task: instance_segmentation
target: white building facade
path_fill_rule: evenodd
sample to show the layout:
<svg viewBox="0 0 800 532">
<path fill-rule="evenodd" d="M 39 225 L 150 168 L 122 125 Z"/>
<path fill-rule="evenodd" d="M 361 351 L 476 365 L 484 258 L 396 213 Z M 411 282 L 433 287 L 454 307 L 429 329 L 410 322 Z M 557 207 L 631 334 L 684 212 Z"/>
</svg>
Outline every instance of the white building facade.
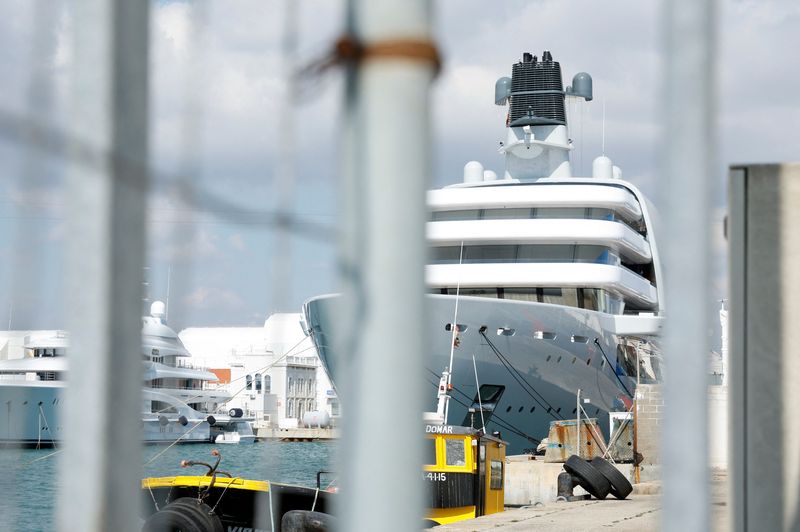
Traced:
<svg viewBox="0 0 800 532">
<path fill-rule="evenodd" d="M 304 333 L 301 313 L 281 313 L 269 316 L 263 327 L 188 328 L 180 332 L 179 336 L 188 350 L 192 353 L 195 364 L 200 364 L 216 374 L 234 397 L 226 404 L 227 408 L 241 408 L 246 415 L 255 417 L 257 426 L 290 428 L 302 425 L 303 415 L 308 412 L 326 411 L 335 425 L 340 414 L 338 398 L 310 340 Z"/>
</svg>

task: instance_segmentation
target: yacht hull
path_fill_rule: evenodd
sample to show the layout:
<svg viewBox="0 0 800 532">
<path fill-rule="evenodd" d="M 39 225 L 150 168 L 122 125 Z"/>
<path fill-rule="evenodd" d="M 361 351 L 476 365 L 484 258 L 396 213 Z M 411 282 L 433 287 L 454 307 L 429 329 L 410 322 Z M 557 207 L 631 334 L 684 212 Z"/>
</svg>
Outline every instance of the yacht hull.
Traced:
<svg viewBox="0 0 800 532">
<path fill-rule="evenodd" d="M 509 442 L 509 454 L 533 453 L 539 440 L 547 436 L 551 420 L 575 418 L 577 390 L 590 401 L 584 407 L 590 417 L 596 418 L 606 432 L 609 411 L 622 410 L 630 402 L 636 379 L 623 374 L 617 362 L 617 346 L 621 338 L 608 329 L 609 315 L 583 309 L 533 302 L 461 296 L 459 301 L 457 322 L 462 330 L 458 335 L 458 346 L 454 351 L 449 423 L 481 426 L 480 415 L 467 412 L 477 392 L 472 358 L 474 354 L 480 385 L 503 385 L 505 389 L 486 427 L 488 432 L 500 431 L 503 439 Z M 426 348 L 423 371 L 418 377 L 426 383 L 433 409 L 440 374 L 449 364 L 452 333 L 447 330 L 453 319 L 456 296 L 426 295 Z M 332 348 L 336 341 L 331 336 L 334 325 L 336 296 L 325 296 L 309 300 L 304 307 L 308 327 L 324 364 L 334 382 L 339 372 L 339 357 Z"/>
<path fill-rule="evenodd" d="M 63 414 L 63 401 L 65 386 L 63 382 L 31 381 L 0 381 L 0 447 L 27 447 L 40 448 L 53 447 L 63 440 L 64 435 Z M 142 426 L 142 441 L 147 444 L 174 443 L 180 436 L 180 443 L 206 443 L 212 441 L 210 427 L 203 419 L 190 420 L 186 426 L 180 424 L 176 415 L 166 415 L 167 423 L 163 424 L 157 418 L 141 420 Z"/>
</svg>

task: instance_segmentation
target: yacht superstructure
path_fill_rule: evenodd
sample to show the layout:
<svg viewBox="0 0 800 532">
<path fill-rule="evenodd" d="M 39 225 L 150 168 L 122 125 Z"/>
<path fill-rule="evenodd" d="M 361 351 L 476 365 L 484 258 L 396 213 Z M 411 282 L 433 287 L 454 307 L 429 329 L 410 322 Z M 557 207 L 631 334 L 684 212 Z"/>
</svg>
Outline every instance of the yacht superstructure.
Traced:
<svg viewBox="0 0 800 532">
<path fill-rule="evenodd" d="M 212 386 L 218 379 L 214 373 L 190 366 L 185 360 L 192 356 L 185 348 L 177 335 L 164 321 L 164 304 L 156 301 L 152 306 L 150 315 L 143 318 L 142 341 L 143 373 L 142 406 L 142 438 L 145 443 L 172 442 L 179 438 L 181 442 L 208 442 L 221 432 L 234 429 L 244 436 L 253 435 L 249 420 L 216 413 L 210 420 L 208 414 L 218 411 L 232 396 L 222 387 Z M 62 414 L 64 390 L 69 369 L 68 334 L 63 331 L 25 334 L 21 340 L 21 357 L 0 360 L 0 426 L 0 446 L 51 446 L 63 438 Z"/>
<path fill-rule="evenodd" d="M 501 430 L 513 453 L 528 451 L 547 433 L 549 421 L 574 417 L 577 390 L 591 402 L 586 411 L 598 417 L 629 406 L 636 383 L 660 380 L 660 358 L 657 341 L 663 309 L 660 263 L 654 237 L 652 206 L 635 186 L 621 179 L 621 171 L 604 155 L 594 160 L 592 177 L 573 177 L 569 156 L 573 146 L 568 134 L 565 97 L 592 99 L 592 78 L 586 73 L 577 74 L 568 88 L 563 87 L 559 65 L 546 50 L 540 59 L 527 53 L 495 87 L 495 104 L 509 106 L 505 139 L 500 149 L 506 160 L 502 179 L 473 160 L 465 165 L 463 182 L 428 192 L 431 217 L 426 229 L 431 253 L 425 276 L 431 293 L 426 299 L 428 323 L 425 376 L 419 376 L 438 388 L 439 376 L 448 365 L 452 345 L 450 422 L 473 425 L 482 408 L 489 430 Z M 335 380 L 337 355 L 332 351 L 330 337 L 336 297 L 325 296 L 307 301 L 305 311 L 308 325 L 322 358 Z M 480 379 L 480 399 L 473 374 L 473 354 Z M 459 305 L 454 329 L 453 321 L 456 298 Z"/>
</svg>

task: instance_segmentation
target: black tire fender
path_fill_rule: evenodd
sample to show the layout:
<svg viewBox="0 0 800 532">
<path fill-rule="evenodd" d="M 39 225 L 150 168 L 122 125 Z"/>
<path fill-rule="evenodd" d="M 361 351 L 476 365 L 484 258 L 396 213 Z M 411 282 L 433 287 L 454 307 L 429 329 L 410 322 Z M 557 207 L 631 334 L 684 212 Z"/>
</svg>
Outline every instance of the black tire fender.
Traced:
<svg viewBox="0 0 800 532">
<path fill-rule="evenodd" d="M 150 516 L 144 523 L 142 527 L 142 532 L 169 532 L 177 530 L 184 532 L 225 532 L 222 523 L 218 516 L 212 512 L 209 506 L 195 498 L 189 497 L 184 497 L 175 500 Z"/>
<path fill-rule="evenodd" d="M 611 489 L 610 483 L 603 474 L 599 471 L 590 463 L 576 455 L 572 455 L 567 460 L 563 466 L 565 470 L 576 478 L 581 486 L 589 493 L 598 499 L 605 499 Z"/>
<path fill-rule="evenodd" d="M 590 463 L 609 481 L 611 488 L 611 494 L 618 499 L 624 499 L 632 492 L 633 488 L 627 478 L 613 465 L 606 460 L 600 457 L 595 457 Z"/>
<path fill-rule="evenodd" d="M 301 510 L 292 510 L 285 513 L 281 519 L 280 531 L 285 532 L 328 532 L 333 531 L 336 524 L 335 518 L 329 514 L 320 512 Z"/>
</svg>

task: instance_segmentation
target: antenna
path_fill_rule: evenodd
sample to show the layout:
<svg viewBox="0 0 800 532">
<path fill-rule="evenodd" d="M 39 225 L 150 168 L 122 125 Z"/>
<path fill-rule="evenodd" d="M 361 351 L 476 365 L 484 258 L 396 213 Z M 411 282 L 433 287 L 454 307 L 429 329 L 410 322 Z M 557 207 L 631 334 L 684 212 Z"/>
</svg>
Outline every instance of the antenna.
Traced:
<svg viewBox="0 0 800 532">
<path fill-rule="evenodd" d="M 457 322 L 460 287 L 460 267 L 459 270 L 459 277 L 457 281 L 456 293 L 456 297 L 453 322 L 451 328 L 451 341 L 449 363 L 448 369 L 447 386 L 446 391 L 449 391 L 452 380 L 454 352 L 458 326 Z M 464 242 L 461 240 L 460 249 L 459 266 L 461 266 L 463 258 L 463 252 Z M 447 424 L 447 422 L 449 411 L 449 400 L 445 407 L 444 423 Z"/>
<path fill-rule="evenodd" d="M 171 264 L 169 264 L 168 269 L 166 295 L 165 305 L 164 320 L 166 322 L 168 322 L 169 302 L 170 295 L 171 275 Z"/>
<path fill-rule="evenodd" d="M 606 114 L 606 102 L 604 97 L 603 102 L 602 110 L 603 108 L 602 125 L 602 155 L 605 156 L 605 136 Z"/>
</svg>

